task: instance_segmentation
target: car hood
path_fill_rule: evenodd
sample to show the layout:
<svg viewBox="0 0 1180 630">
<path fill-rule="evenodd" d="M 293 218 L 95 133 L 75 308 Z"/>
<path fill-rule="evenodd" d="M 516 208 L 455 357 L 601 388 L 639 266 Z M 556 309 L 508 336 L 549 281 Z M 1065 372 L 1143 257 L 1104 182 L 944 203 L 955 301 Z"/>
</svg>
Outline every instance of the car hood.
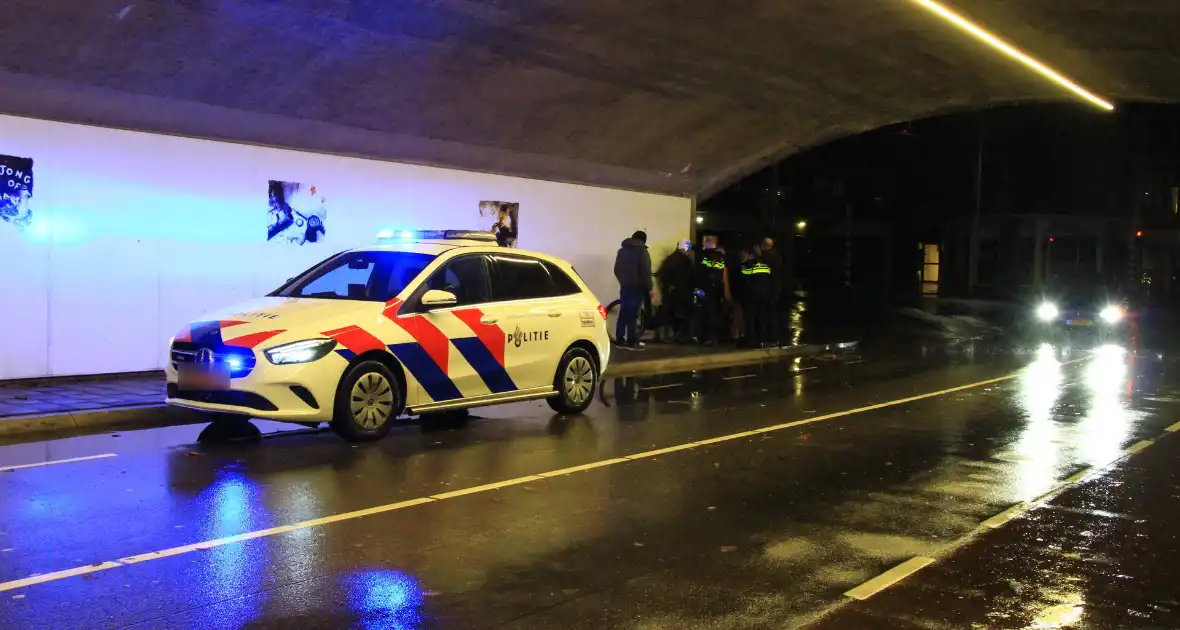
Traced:
<svg viewBox="0 0 1180 630">
<path fill-rule="evenodd" d="M 207 313 L 179 331 L 174 340 L 217 345 L 219 343 L 252 348 L 272 339 L 276 342 L 319 336 L 325 331 L 338 328 L 340 321 L 354 322 L 359 311 L 380 311 L 380 304 L 345 300 L 275 297 L 262 297 Z"/>
</svg>

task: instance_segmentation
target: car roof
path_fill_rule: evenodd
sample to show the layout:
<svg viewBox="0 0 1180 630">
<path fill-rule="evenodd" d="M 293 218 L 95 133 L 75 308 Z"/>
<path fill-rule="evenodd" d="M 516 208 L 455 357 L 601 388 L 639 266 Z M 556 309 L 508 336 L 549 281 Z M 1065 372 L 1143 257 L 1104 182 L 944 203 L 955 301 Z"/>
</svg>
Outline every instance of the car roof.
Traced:
<svg viewBox="0 0 1180 630">
<path fill-rule="evenodd" d="M 514 254 L 537 258 L 564 266 L 569 266 L 568 262 L 550 255 L 533 251 L 502 247 L 474 242 L 467 242 L 439 239 L 441 240 L 424 240 L 405 243 L 381 244 L 356 248 L 350 251 L 358 252 L 373 251 L 406 252 L 428 254 L 437 256 L 455 250 L 496 255 Z"/>
</svg>

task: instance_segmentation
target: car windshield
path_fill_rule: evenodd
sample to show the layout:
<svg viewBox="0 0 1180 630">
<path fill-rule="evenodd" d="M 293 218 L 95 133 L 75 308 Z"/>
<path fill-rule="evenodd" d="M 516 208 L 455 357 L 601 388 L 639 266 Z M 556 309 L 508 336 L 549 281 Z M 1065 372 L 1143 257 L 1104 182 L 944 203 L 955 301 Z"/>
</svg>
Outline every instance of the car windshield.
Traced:
<svg viewBox="0 0 1180 630">
<path fill-rule="evenodd" d="M 400 294 L 434 259 L 435 255 L 407 252 L 385 251 L 356 251 L 342 253 L 327 260 L 289 281 L 270 295 L 276 297 L 291 297 L 385 302 Z"/>
</svg>

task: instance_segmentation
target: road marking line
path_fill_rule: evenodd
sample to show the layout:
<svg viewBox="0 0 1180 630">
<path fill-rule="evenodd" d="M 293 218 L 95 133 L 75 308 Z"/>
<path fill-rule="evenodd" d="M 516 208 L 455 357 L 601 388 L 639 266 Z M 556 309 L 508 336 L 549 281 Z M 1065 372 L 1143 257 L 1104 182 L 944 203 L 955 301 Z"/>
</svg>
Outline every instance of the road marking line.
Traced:
<svg viewBox="0 0 1180 630">
<path fill-rule="evenodd" d="M 104 562 L 97 564 L 89 565 L 66 570 L 43 574 L 9 582 L 0 583 L 0 592 L 67 578 L 118 567 L 123 565 L 116 562 Z"/>
<path fill-rule="evenodd" d="M 885 589 L 897 583 L 935 561 L 929 557 L 917 556 L 879 575 L 844 593 L 848 597 L 859 600 L 864 600 Z"/>
<path fill-rule="evenodd" d="M 349 520 L 377 514 L 435 502 L 434 498 L 427 497 L 413 499 L 364 509 L 351 512 L 338 514 L 300 522 L 292 526 L 296 529 L 315 527 L 345 520 Z"/>
<path fill-rule="evenodd" d="M 61 464 L 117 457 L 117 453 L 106 453 L 97 455 L 72 458 L 29 464 L 6 466 L 0 466 L 0 472 L 5 472 L 15 470 Z"/>
<path fill-rule="evenodd" d="M 858 359 L 860 360 L 848 361 L 843 363 L 843 365 L 849 365 L 861 363 L 865 361 L 864 359 Z"/>
<path fill-rule="evenodd" d="M 697 447 L 697 443 L 687 443 L 680 445 L 624 456 L 624 460 L 633 460 L 656 456 L 668 453 L 695 448 Z"/>
<path fill-rule="evenodd" d="M 1095 467 L 1089 467 L 1072 475 L 1064 480 L 1065 483 L 1070 484 L 1079 482 L 1086 477 L 1095 471 Z"/>
<path fill-rule="evenodd" d="M 684 386 L 682 383 L 676 383 L 674 384 L 661 385 L 655 386 L 639 388 L 641 389 L 637 390 L 641 392 L 646 391 L 653 391 L 672 388 Z"/>
<path fill-rule="evenodd" d="M 622 458 L 615 458 L 578 466 L 571 467 L 547 472 L 539 473 L 538 476 L 547 478 L 551 477 L 564 475 L 625 462 L 629 460 Z"/>
<path fill-rule="evenodd" d="M 434 495 L 428 497 L 437 501 L 486 491 L 520 484 L 543 479 L 543 477 L 536 475 L 530 475 L 517 478 L 453 491 Z"/>
<path fill-rule="evenodd" d="M 761 432 L 755 430 L 743 432 L 704 440 L 692 443 L 695 446 L 701 446 L 719 443 L 736 439 L 757 435 Z"/>
<path fill-rule="evenodd" d="M 987 519 L 981 523 L 982 526 L 995 529 L 999 527 L 1028 510 L 1030 506 L 1024 502 L 1013 506 Z"/>
<path fill-rule="evenodd" d="M 1154 441 L 1150 440 L 1142 440 L 1125 449 L 1126 454 L 1135 454 L 1140 452 L 1154 444 Z"/>
<path fill-rule="evenodd" d="M 117 561 L 106 562 L 0 583 L 1 592 L 89 573 L 263 537 L 271 536 L 289 532 L 406 508 L 581 471 L 595 469 L 725 441 L 820 422 L 899 405 L 1011 380 L 1020 376 L 1019 372 L 1004 376 L 885 402 L 762 428 L 602 461 L 453 491 L 319 518 L 213 540 L 130 556 Z M 917 557 L 854 589 L 851 593 L 900 570 L 918 561 L 921 565 L 905 571 L 887 584 L 880 582 L 883 588 L 931 562 L 929 558 Z"/>
<path fill-rule="evenodd" d="M 748 374 L 744 375 L 725 377 L 721 379 L 727 381 L 732 380 L 736 380 L 749 378 L 753 378 L 759 375 L 756 374 Z"/>
<path fill-rule="evenodd" d="M 1175 432 L 1180 431 L 1180 422 L 1178 422 L 1172 425 L 1171 425 L 1164 430 L 1167 432 Z"/>
</svg>

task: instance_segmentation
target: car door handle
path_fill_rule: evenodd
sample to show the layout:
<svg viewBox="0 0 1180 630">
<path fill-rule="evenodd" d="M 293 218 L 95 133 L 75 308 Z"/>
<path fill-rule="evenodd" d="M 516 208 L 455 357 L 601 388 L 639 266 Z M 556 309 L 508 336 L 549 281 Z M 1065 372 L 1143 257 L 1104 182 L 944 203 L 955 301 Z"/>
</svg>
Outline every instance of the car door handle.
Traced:
<svg viewBox="0 0 1180 630">
<path fill-rule="evenodd" d="M 494 325 L 499 321 L 498 318 L 493 318 L 487 317 L 489 318 L 483 318 L 479 321 L 485 325 Z"/>
<path fill-rule="evenodd" d="M 556 318 L 561 316 L 563 314 L 559 312 L 556 313 L 548 313 L 548 317 L 552 318 Z"/>
</svg>

